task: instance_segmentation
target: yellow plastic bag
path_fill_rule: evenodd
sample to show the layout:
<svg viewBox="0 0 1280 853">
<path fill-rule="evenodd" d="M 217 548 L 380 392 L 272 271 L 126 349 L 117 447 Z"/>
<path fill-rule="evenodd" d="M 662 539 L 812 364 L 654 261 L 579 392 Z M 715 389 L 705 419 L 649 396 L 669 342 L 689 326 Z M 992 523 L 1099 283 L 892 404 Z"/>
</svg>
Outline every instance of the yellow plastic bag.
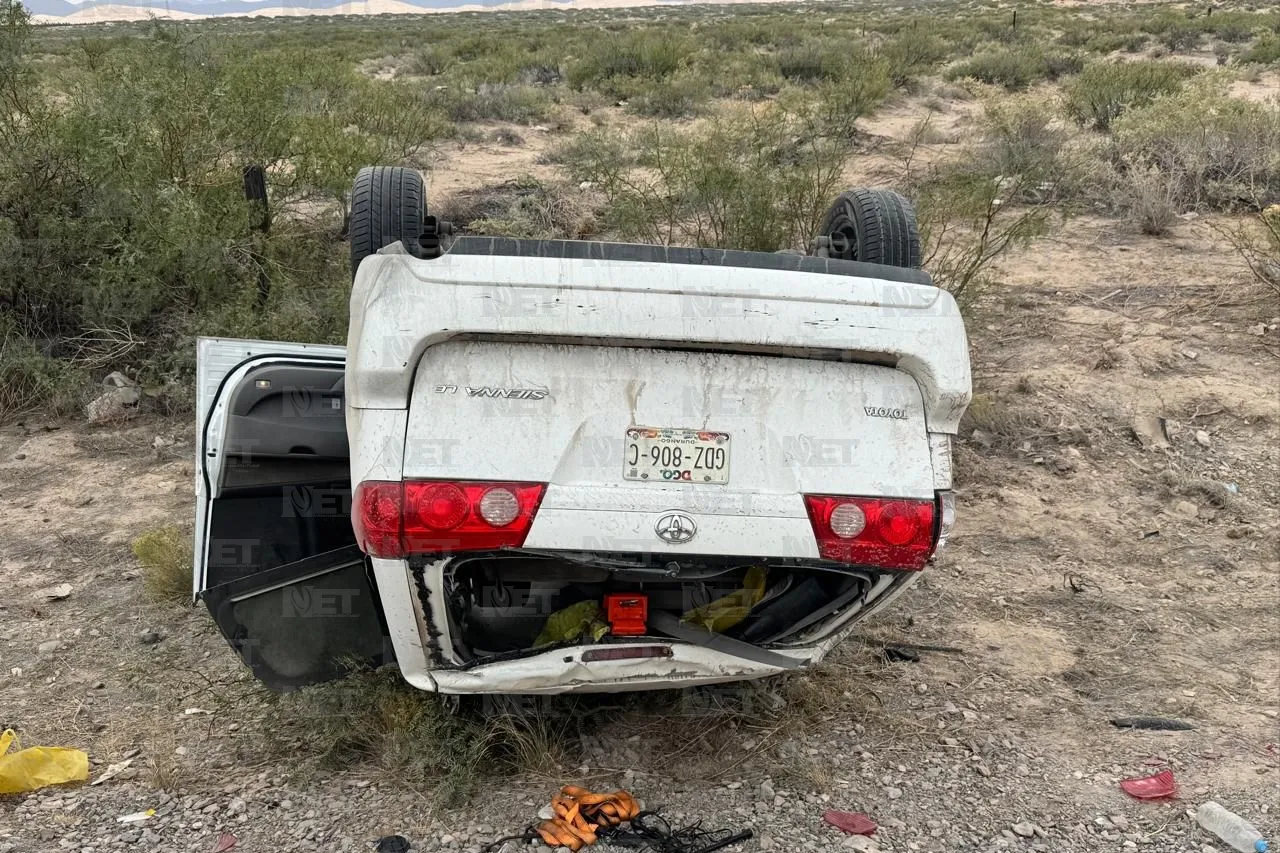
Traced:
<svg viewBox="0 0 1280 853">
<path fill-rule="evenodd" d="M 79 749 L 59 747 L 33 747 L 22 749 L 15 732 L 10 729 L 0 734 L 0 795 L 28 792 L 53 785 L 86 780 L 88 776 L 88 755 Z M 10 746 L 17 743 L 18 749 L 11 754 L 7 754 Z"/>
<path fill-rule="evenodd" d="M 608 631 L 608 625 L 600 620 L 600 607 L 597 601 L 582 601 L 555 612 L 550 615 L 535 642 L 535 647 L 576 640 L 586 633 L 597 641 Z"/>
<path fill-rule="evenodd" d="M 708 604 L 685 613 L 682 617 L 682 621 L 699 626 L 716 633 L 722 633 L 744 620 L 750 611 L 764 597 L 766 580 L 766 570 L 759 566 L 753 566 L 745 574 L 743 587 Z"/>
</svg>

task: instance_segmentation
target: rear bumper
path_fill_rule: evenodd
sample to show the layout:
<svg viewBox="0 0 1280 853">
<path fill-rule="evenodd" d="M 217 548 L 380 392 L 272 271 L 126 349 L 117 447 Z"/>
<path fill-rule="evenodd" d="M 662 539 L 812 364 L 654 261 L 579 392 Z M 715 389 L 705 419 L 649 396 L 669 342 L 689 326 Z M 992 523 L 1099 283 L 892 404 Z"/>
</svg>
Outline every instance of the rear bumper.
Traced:
<svg viewBox="0 0 1280 853">
<path fill-rule="evenodd" d="M 434 670 L 427 675 L 429 684 L 404 675 L 415 686 L 444 693 L 470 694 L 483 693 L 544 694 L 628 691 L 672 688 L 750 680 L 785 672 L 784 668 L 769 666 L 688 644 L 659 641 L 636 643 L 635 646 L 663 646 L 670 649 L 672 657 L 583 662 L 582 653 L 601 646 L 578 646 L 558 649 L 518 659 L 481 665 L 463 670 Z M 803 663 L 822 654 L 816 649 L 786 651 L 785 655 Z M 609 649 L 628 648 L 622 645 L 608 645 Z"/>
<path fill-rule="evenodd" d="M 635 642 L 562 647 L 517 658 L 461 667 L 444 659 L 450 642 L 444 596 L 428 582 L 425 594 L 417 588 L 407 561 L 374 558 L 372 562 L 388 628 L 402 675 L 411 684 L 423 690 L 451 694 L 549 694 L 629 691 L 688 687 L 758 679 L 790 671 L 783 667 L 676 640 L 638 638 Z M 771 650 L 803 666 L 814 666 L 860 622 L 891 603 L 917 580 L 918 571 L 900 576 L 900 581 L 885 589 L 829 635 L 812 644 Z M 582 656 L 590 650 L 642 647 L 667 648 L 671 656 L 585 661 Z"/>
</svg>

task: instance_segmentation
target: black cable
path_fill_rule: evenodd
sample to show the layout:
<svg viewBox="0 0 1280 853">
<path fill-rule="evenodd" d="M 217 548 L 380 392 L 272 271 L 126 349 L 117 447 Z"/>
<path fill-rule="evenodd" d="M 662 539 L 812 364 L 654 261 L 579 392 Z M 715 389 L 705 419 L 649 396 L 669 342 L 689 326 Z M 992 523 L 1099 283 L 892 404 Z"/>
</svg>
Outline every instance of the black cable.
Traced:
<svg viewBox="0 0 1280 853">
<path fill-rule="evenodd" d="M 678 829 L 673 829 L 668 821 L 656 810 L 643 811 L 630 821 L 630 828 L 614 827 L 600 831 L 599 837 L 613 845 L 635 849 L 647 849 L 657 853 L 708 853 L 753 837 L 750 830 L 738 833 L 728 829 L 709 830 L 703 828 L 700 821 Z"/>
<path fill-rule="evenodd" d="M 507 836 L 491 842 L 480 849 L 477 853 L 491 853 L 497 850 L 504 844 L 509 841 L 520 841 L 527 844 L 529 842 L 540 837 L 531 826 L 526 828 L 525 832 L 521 834 Z"/>
</svg>

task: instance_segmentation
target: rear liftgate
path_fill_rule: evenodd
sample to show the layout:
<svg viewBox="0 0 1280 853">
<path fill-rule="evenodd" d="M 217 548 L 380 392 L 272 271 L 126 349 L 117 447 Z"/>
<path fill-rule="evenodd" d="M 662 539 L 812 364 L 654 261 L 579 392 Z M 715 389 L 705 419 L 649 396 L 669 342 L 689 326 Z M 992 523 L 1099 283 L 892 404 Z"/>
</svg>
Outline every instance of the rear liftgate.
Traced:
<svg viewBox="0 0 1280 853">
<path fill-rule="evenodd" d="M 221 632 L 257 677 L 274 690 L 289 690 L 343 676 L 354 665 L 380 666 L 392 657 L 380 605 L 364 555 L 357 548 L 350 522 L 351 493 L 348 448 L 343 409 L 343 348 L 279 343 L 201 339 L 198 348 L 198 488 L 194 593 L 204 600 Z"/>
</svg>

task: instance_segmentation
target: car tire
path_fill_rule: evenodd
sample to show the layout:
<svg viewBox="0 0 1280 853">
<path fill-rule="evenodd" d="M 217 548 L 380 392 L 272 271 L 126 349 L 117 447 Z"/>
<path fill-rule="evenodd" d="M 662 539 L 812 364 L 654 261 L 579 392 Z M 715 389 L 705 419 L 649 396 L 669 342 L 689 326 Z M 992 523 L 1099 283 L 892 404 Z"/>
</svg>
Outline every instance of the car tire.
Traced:
<svg viewBox="0 0 1280 853">
<path fill-rule="evenodd" d="M 819 231 L 819 236 L 834 238 L 828 255 L 834 258 L 907 268 L 919 268 L 921 264 L 921 241 L 915 213 L 912 203 L 896 192 L 886 190 L 852 189 L 840 194 L 824 216 Z"/>
<path fill-rule="evenodd" d="M 351 272 L 354 277 L 362 260 L 386 246 L 406 238 L 418 239 L 422 234 L 426 215 L 425 186 L 421 174 L 412 168 L 376 166 L 361 168 L 353 182 L 349 228 Z"/>
</svg>

